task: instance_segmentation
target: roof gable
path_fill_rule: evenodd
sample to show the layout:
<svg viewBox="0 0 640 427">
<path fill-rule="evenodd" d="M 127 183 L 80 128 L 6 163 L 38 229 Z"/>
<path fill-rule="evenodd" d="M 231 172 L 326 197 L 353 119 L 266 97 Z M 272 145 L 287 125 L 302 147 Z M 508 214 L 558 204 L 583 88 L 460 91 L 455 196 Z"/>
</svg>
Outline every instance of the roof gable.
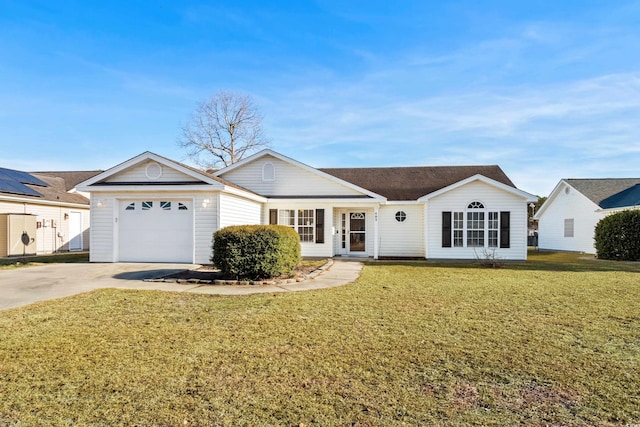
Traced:
<svg viewBox="0 0 640 427">
<path fill-rule="evenodd" d="M 383 201 L 384 198 L 372 191 L 314 168 L 270 150 L 262 150 L 262 151 L 216 172 L 216 176 L 221 176 L 244 187 L 270 198 L 306 198 L 310 197 L 327 198 L 367 198 Z M 274 176 L 264 177 L 264 168 L 268 165 Z"/>
<path fill-rule="evenodd" d="M 324 168 L 320 170 L 344 180 L 368 189 L 387 198 L 388 200 L 403 201 L 415 200 L 473 176 L 481 175 L 507 186 L 516 188 L 512 182 L 506 175 L 499 166 L 492 165 L 486 166 L 446 166 L 424 167 L 395 167 L 373 168 Z"/>
<path fill-rule="evenodd" d="M 462 187 L 473 182 L 481 182 L 489 186 L 521 198 L 528 202 L 537 200 L 537 197 L 531 194 L 518 189 L 511 185 L 508 185 L 504 183 L 479 174 L 477 174 L 435 191 L 418 199 L 420 201 L 425 201 Z"/>
<path fill-rule="evenodd" d="M 144 185 L 162 185 L 164 186 L 209 184 L 221 190 L 225 184 L 223 181 L 211 175 L 150 152 L 145 152 L 105 171 L 79 184 L 78 189 L 85 191 L 92 191 L 98 187 Z"/>
</svg>

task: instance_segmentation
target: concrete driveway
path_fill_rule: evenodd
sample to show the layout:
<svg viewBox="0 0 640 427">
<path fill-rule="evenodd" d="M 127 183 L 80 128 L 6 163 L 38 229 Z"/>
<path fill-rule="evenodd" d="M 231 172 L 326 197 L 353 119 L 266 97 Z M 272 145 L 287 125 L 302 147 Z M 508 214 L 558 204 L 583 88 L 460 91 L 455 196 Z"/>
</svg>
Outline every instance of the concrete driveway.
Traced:
<svg viewBox="0 0 640 427">
<path fill-rule="evenodd" d="M 68 296 L 101 288 L 113 288 L 140 289 L 146 282 L 140 282 L 146 278 L 157 278 L 198 266 L 187 264 L 116 263 L 73 263 L 71 264 L 51 264 L 39 266 L 19 268 L 8 270 L 0 270 L 0 310 L 21 306 L 40 301 Z M 155 284 L 151 289 L 173 290 L 175 284 Z"/>
</svg>

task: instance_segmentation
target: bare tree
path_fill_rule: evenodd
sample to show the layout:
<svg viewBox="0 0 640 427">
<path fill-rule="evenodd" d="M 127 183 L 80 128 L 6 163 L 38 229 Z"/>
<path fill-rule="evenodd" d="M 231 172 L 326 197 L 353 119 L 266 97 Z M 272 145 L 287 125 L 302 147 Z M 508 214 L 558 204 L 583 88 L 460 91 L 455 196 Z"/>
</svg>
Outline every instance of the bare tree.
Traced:
<svg viewBox="0 0 640 427">
<path fill-rule="evenodd" d="M 269 145 L 269 140 L 265 137 L 262 126 L 262 115 L 255 106 L 251 98 L 247 95 L 226 91 L 221 91 L 211 96 L 208 100 L 199 103 L 189 122 L 182 127 L 182 133 L 178 140 L 178 145 L 187 150 L 188 156 L 198 165 L 205 168 L 228 166 L 240 160 L 247 154 Z"/>
</svg>

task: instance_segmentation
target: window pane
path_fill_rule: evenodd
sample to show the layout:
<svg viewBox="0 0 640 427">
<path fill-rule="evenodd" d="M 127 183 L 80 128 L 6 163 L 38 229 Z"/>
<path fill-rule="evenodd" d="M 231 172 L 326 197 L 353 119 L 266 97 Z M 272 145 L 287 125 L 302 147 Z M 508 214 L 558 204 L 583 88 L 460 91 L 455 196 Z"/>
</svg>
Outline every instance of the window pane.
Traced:
<svg viewBox="0 0 640 427">
<path fill-rule="evenodd" d="M 484 247 L 484 212 L 473 211 L 475 212 L 467 212 L 467 247 Z"/>
<path fill-rule="evenodd" d="M 464 247 L 464 234 L 463 230 L 464 224 L 464 212 L 453 212 L 453 247 Z"/>
<path fill-rule="evenodd" d="M 295 228 L 295 211 L 293 210 L 280 210 L 279 213 L 279 219 L 278 224 L 293 227 Z"/>
<path fill-rule="evenodd" d="M 298 210 L 298 231 L 300 238 L 302 242 L 314 242 L 314 229 L 315 231 L 314 222 L 314 210 Z"/>
<path fill-rule="evenodd" d="M 498 240 L 499 232 L 498 234 L 499 226 L 499 212 L 488 212 L 488 246 L 491 247 L 498 247 Z"/>
</svg>

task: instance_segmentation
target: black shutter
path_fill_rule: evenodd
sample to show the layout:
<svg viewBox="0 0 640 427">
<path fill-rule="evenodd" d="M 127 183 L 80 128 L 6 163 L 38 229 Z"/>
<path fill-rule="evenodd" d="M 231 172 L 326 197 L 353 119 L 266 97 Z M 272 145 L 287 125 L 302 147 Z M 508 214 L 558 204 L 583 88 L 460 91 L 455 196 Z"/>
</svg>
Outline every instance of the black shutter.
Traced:
<svg viewBox="0 0 640 427">
<path fill-rule="evenodd" d="M 277 209 L 270 209 L 269 212 L 269 224 L 277 224 L 278 222 L 278 213 Z"/>
<path fill-rule="evenodd" d="M 502 211 L 504 212 L 500 212 L 500 248 L 510 248 L 510 212 L 506 211 Z"/>
<path fill-rule="evenodd" d="M 452 247 L 452 212 L 442 212 L 442 247 Z"/>
<path fill-rule="evenodd" d="M 316 223 L 315 230 L 316 234 L 316 238 L 315 242 L 318 243 L 324 243 L 324 209 L 316 209 L 315 213 L 316 217 L 315 219 Z"/>
</svg>

